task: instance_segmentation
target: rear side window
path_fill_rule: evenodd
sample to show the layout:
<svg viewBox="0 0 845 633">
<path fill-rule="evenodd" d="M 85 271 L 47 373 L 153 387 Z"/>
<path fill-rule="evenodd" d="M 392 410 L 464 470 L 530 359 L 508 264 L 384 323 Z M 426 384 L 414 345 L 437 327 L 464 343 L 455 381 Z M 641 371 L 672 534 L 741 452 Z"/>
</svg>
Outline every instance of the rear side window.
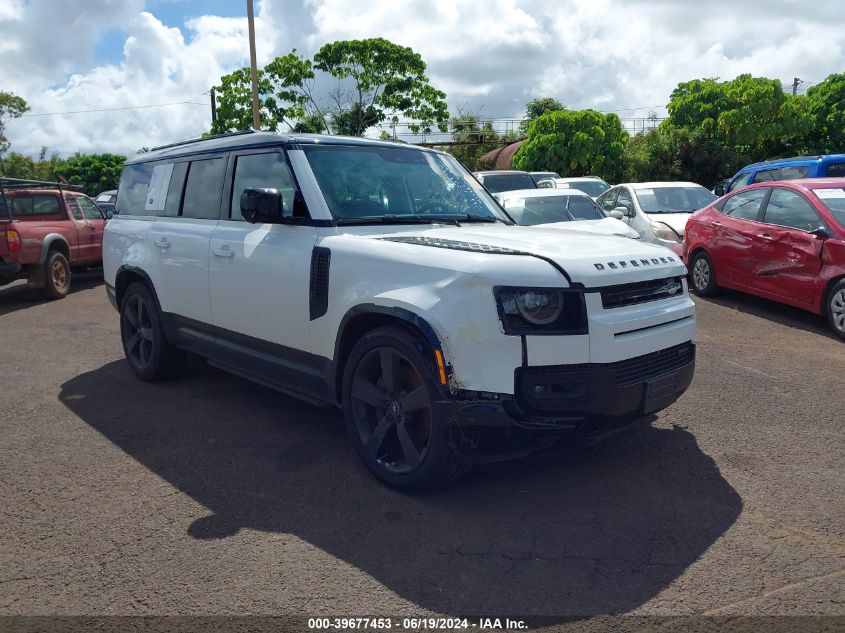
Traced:
<svg viewBox="0 0 845 633">
<path fill-rule="evenodd" d="M 219 217 L 221 193 L 225 169 L 225 159 L 221 158 L 197 160 L 191 162 L 188 172 L 182 207 L 182 216 L 191 218 L 208 219 L 215 219 Z"/>
<path fill-rule="evenodd" d="M 189 162 L 180 162 L 172 165 L 172 171 L 164 205 L 164 209 L 157 213 L 158 216 L 175 217 L 179 214 Z"/>
<path fill-rule="evenodd" d="M 766 206 L 764 221 L 768 224 L 808 231 L 818 228 L 822 223 L 817 213 L 810 203 L 799 193 L 786 189 L 774 188 Z"/>
<path fill-rule="evenodd" d="M 116 206 L 114 213 L 125 215 L 144 215 L 148 213 L 145 209 L 148 190 L 153 171 L 153 165 L 147 163 L 127 165 L 122 169 L 119 185 Z"/>
<path fill-rule="evenodd" d="M 721 212 L 735 218 L 750 220 L 756 220 L 762 202 L 768 189 L 766 188 L 760 188 L 747 191 L 741 192 L 726 200 Z"/>
<path fill-rule="evenodd" d="M 808 172 L 808 166 L 804 165 L 800 165 L 796 166 L 788 166 L 781 168 L 779 179 L 782 180 L 792 180 L 806 177 Z"/>
<path fill-rule="evenodd" d="M 838 177 L 845 177 L 845 163 L 833 163 L 827 165 L 825 171 L 825 176 Z"/>
<path fill-rule="evenodd" d="M 41 216 L 46 215 L 64 215 L 58 201 L 57 196 L 43 195 L 34 195 L 30 196 L 17 196 L 9 197 L 13 217 Z"/>
</svg>

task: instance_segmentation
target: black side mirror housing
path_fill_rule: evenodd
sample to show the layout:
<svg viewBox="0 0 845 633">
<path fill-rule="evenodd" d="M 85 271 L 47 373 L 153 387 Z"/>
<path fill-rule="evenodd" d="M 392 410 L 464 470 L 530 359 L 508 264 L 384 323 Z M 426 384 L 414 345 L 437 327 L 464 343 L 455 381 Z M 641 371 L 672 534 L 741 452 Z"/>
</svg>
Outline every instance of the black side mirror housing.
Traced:
<svg viewBox="0 0 845 633">
<path fill-rule="evenodd" d="M 809 232 L 813 235 L 820 239 L 827 239 L 833 236 L 825 226 L 821 226 L 816 229 Z"/>
<path fill-rule="evenodd" d="M 728 183 L 725 179 L 716 183 L 712 192 L 716 195 L 720 197 L 726 193 Z"/>
<path fill-rule="evenodd" d="M 303 213 L 304 201 L 301 192 L 296 192 L 294 203 L 294 211 L 301 211 L 292 215 L 285 202 L 279 189 L 267 188 L 247 188 L 241 193 L 240 206 L 241 214 L 247 223 L 302 224 L 308 217 L 306 208 Z"/>
</svg>

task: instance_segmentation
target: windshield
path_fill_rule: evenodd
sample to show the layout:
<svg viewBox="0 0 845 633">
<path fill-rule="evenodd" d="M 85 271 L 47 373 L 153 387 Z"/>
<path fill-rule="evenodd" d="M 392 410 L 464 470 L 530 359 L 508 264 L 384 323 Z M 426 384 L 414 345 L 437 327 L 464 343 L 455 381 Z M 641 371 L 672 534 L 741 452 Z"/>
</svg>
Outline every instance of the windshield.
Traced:
<svg viewBox="0 0 845 633">
<path fill-rule="evenodd" d="M 845 188 L 818 188 L 813 191 L 841 226 L 845 227 Z"/>
<path fill-rule="evenodd" d="M 530 172 L 530 174 L 534 180 L 534 181 L 538 183 L 542 180 L 547 179 L 556 179 L 561 177 L 557 173 L 553 172 Z"/>
<path fill-rule="evenodd" d="M 560 195 L 558 196 L 528 197 L 522 198 L 506 198 L 504 202 L 505 209 L 517 224 L 525 226 L 580 220 L 597 220 L 605 217 L 589 197 L 578 195 Z"/>
<path fill-rule="evenodd" d="M 644 213 L 690 213 L 706 206 L 718 198 L 702 186 L 677 186 L 672 187 L 638 188 L 634 190 L 641 208 Z"/>
<path fill-rule="evenodd" d="M 607 184 L 601 181 L 585 181 L 581 182 L 568 182 L 561 185 L 565 188 L 572 188 L 586 193 L 590 196 L 594 198 L 598 197 L 610 188 Z"/>
<path fill-rule="evenodd" d="M 529 173 L 513 173 L 511 174 L 485 174 L 483 177 L 483 184 L 491 193 L 496 193 L 521 189 L 533 189 L 538 187 Z"/>
<path fill-rule="evenodd" d="M 381 221 L 400 220 L 435 221 L 440 218 L 471 219 L 507 221 L 496 203 L 456 160 L 451 156 L 409 148 L 374 147 L 335 145 L 305 145 L 303 149 L 333 217 L 339 220 L 366 220 Z"/>
</svg>

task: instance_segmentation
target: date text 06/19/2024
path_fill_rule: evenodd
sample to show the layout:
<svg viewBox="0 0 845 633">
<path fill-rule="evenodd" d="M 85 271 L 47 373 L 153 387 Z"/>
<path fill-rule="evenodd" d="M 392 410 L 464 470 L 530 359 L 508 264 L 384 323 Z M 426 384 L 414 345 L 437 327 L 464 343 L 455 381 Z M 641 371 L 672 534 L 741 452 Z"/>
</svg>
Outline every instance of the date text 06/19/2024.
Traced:
<svg viewBox="0 0 845 633">
<path fill-rule="evenodd" d="M 326 617 L 308 618 L 308 631 L 370 630 L 426 631 L 489 630 L 495 630 L 514 631 L 525 630 L 529 627 L 523 620 L 506 618 L 473 618 L 415 617 L 394 618 L 384 617 L 342 617 L 338 618 Z"/>
</svg>

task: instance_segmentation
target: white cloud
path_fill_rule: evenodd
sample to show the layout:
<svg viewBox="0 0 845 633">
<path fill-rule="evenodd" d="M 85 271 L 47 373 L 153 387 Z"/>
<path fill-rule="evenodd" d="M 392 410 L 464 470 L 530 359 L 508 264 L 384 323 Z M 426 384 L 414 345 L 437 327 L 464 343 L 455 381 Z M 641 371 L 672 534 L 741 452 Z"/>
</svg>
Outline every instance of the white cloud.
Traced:
<svg viewBox="0 0 845 633">
<path fill-rule="evenodd" d="M 771 0 L 764 12 L 753 3 L 738 3 L 733 0 L 596 0 L 592 1 L 494 0 L 482 3 L 463 0 L 306 0 L 302 3 L 265 0 L 257 6 L 257 35 L 259 64 L 295 46 L 309 55 L 330 40 L 381 36 L 414 49 L 426 59 L 433 84 L 447 92 L 451 106 L 480 110 L 485 117 L 519 117 L 525 101 L 537 96 L 554 96 L 569 106 L 613 110 L 665 104 L 678 82 L 701 77 L 731 78 L 744 72 L 781 79 L 787 85 L 795 75 L 813 83 L 845 68 L 845 18 L 836 2 L 820 3 L 811 11 L 796 0 Z M 141 0 L 67 0 L 63 2 L 0 0 L 0 50 L 3 54 L 0 89 L 13 90 L 27 99 L 35 113 L 188 101 L 205 104 L 209 98 L 202 94 L 224 74 L 247 63 L 246 19 L 205 15 L 190 20 L 182 30 L 165 27 L 154 15 L 142 12 Z M 35 153 L 42 144 L 61 151 L 124 151 L 194 136 L 209 127 L 209 109 L 200 104 L 106 113 L 21 119 L 8 125 L 14 150 Z M 128 33 L 123 57 L 118 64 L 91 67 L 93 45 L 100 33 L 116 26 Z M 648 108 L 619 113 L 623 116 L 646 116 Z"/>
</svg>

